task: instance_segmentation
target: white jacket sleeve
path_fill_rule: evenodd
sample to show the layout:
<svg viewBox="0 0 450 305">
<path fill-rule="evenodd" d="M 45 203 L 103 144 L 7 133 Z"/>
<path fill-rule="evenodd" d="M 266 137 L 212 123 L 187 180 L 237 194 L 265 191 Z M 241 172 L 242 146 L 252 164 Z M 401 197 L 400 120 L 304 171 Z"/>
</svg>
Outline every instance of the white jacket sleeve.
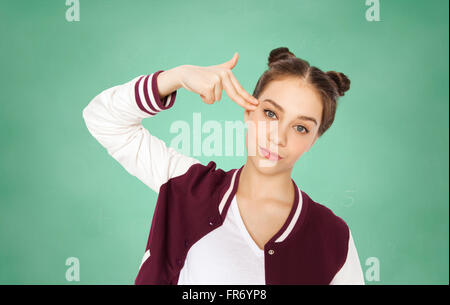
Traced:
<svg viewBox="0 0 450 305">
<path fill-rule="evenodd" d="M 340 270 L 336 274 L 333 279 L 330 283 L 330 285 L 365 285 L 363 274 L 358 255 L 353 239 L 351 232 L 349 234 L 348 248 L 348 252 L 347 256 L 346 261 Z"/>
<path fill-rule="evenodd" d="M 158 92 L 156 80 L 159 73 L 164 71 L 160 70 L 154 73 L 137 77 L 126 83 L 105 90 L 95 97 L 83 110 L 83 117 L 88 130 L 92 135 L 107 151 L 117 161 L 130 173 L 159 194 L 160 187 L 170 179 L 186 172 L 190 166 L 200 162 L 199 160 L 186 156 L 167 146 L 165 142 L 150 133 L 142 124 L 142 119 L 154 116 L 159 112 L 173 107 L 176 96 L 176 90 L 161 100 Z"/>
</svg>

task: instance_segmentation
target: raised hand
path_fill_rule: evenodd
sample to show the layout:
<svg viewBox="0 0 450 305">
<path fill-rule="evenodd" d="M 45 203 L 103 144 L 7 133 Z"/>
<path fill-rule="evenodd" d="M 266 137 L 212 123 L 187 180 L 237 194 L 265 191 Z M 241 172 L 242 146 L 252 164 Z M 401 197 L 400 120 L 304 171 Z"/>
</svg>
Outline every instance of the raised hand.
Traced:
<svg viewBox="0 0 450 305">
<path fill-rule="evenodd" d="M 208 104 L 212 104 L 217 101 L 221 101 L 222 93 L 224 89 L 230 98 L 239 105 L 249 110 L 255 110 L 259 102 L 257 99 L 244 90 L 231 71 L 236 65 L 238 59 L 238 55 L 237 51 L 229 61 L 216 65 L 204 67 L 192 65 L 184 65 L 180 67 L 180 81 L 183 87 L 192 92 L 199 94 L 203 101 Z"/>
</svg>

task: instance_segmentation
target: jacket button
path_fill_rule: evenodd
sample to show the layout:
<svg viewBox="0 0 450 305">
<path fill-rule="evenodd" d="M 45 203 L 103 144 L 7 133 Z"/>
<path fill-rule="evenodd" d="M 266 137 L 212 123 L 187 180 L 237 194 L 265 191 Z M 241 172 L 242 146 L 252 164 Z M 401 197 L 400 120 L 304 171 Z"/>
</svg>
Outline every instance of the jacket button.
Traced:
<svg viewBox="0 0 450 305">
<path fill-rule="evenodd" d="M 182 263 L 182 260 L 181 259 L 177 259 L 176 262 L 180 267 Z"/>
<path fill-rule="evenodd" d="M 273 255 L 275 251 L 271 249 L 267 252 L 271 255 Z"/>
<path fill-rule="evenodd" d="M 188 248 L 189 243 L 188 240 L 185 240 L 184 244 L 186 248 L 187 246 Z"/>
</svg>

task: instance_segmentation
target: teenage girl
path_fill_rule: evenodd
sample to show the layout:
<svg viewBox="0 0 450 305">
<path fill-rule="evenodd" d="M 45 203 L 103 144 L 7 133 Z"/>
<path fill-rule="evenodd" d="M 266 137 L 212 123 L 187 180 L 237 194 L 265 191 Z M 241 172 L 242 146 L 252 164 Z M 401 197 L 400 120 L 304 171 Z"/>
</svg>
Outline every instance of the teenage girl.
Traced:
<svg viewBox="0 0 450 305">
<path fill-rule="evenodd" d="M 331 126 L 334 120 L 338 97 L 349 89 L 350 82 L 345 74 L 333 71 L 324 72 L 296 56 L 284 46 L 271 51 L 268 60 L 268 68 L 259 79 L 252 95 L 245 91 L 232 73 L 238 59 L 237 52 L 228 62 L 208 67 L 184 65 L 138 77 L 124 84 L 107 89 L 94 98 L 83 111 L 83 117 L 90 132 L 127 171 L 158 193 L 158 197 L 146 249 L 135 284 L 364 284 L 360 263 L 350 230 L 344 221 L 327 208 L 313 200 L 297 186 L 291 176 L 295 164 Z M 205 104 L 212 104 L 221 100 L 223 89 L 234 102 L 243 107 L 245 124 L 250 127 L 246 134 L 247 161 L 242 167 L 228 171 L 217 169 L 213 160 L 206 165 L 171 148 L 141 125 L 141 121 L 173 106 L 177 90 L 182 87 L 199 95 Z"/>
</svg>

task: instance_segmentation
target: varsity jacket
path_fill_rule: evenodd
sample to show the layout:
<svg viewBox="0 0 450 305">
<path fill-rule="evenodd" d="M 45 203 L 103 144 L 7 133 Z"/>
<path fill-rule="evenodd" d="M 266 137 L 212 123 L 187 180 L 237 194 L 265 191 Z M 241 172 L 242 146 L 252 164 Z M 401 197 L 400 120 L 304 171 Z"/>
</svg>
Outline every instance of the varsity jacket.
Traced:
<svg viewBox="0 0 450 305">
<path fill-rule="evenodd" d="M 83 111 L 83 118 L 90 133 L 129 173 L 135 176 L 158 194 L 145 252 L 134 284 L 159 284 L 176 285 L 190 247 L 203 237 L 222 225 L 233 197 L 236 193 L 242 167 L 228 170 L 219 169 L 213 160 L 205 165 L 198 160 L 180 153 L 152 134 L 142 126 L 141 121 L 173 106 L 176 96 L 176 91 L 161 99 L 157 87 L 157 76 L 163 69 L 149 75 L 141 75 L 124 84 L 107 89 L 95 97 Z M 283 226 L 264 246 L 265 284 L 329 284 L 344 265 L 348 256 L 350 232 L 345 222 L 328 208 L 313 200 L 292 181 L 295 192 L 295 199 L 288 217 Z"/>
</svg>

